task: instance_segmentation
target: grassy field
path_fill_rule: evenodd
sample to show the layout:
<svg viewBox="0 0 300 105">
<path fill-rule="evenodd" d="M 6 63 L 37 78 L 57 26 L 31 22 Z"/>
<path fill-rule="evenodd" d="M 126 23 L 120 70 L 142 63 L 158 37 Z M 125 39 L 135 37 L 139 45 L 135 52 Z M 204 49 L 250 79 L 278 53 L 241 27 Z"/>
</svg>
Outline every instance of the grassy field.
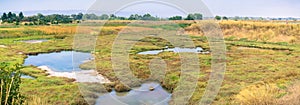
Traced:
<svg viewBox="0 0 300 105">
<path fill-rule="evenodd" d="M 225 38 L 225 42 L 227 46 L 226 59 L 226 68 L 225 77 L 219 93 L 213 103 L 214 105 L 233 104 L 252 104 L 261 105 L 283 103 L 297 104 L 298 91 L 300 86 L 298 82 L 300 75 L 299 55 L 300 51 L 299 42 L 300 24 L 286 24 L 278 22 L 242 21 L 220 21 L 219 23 Z M 77 25 L 72 24 L 70 25 L 42 26 L 0 26 L 0 57 L 0 62 L 5 62 L 23 64 L 26 54 L 33 54 L 68 50 L 72 50 L 73 46 L 73 40 L 77 29 Z M 22 79 L 21 89 L 22 93 L 27 97 L 27 102 L 34 102 L 28 104 L 86 104 L 81 95 L 74 80 L 65 78 L 52 77 L 48 77 L 44 71 L 32 66 L 29 66 L 22 69 L 23 73 L 38 78 L 34 80 L 28 79 Z M 141 40 L 133 46 L 130 52 L 129 61 L 130 59 L 130 67 L 136 77 L 142 79 L 146 79 L 152 75 L 148 65 L 151 60 L 158 57 L 162 58 L 168 66 L 165 78 L 159 80 L 164 87 L 171 92 L 176 88 L 180 75 L 180 68 L 181 64 L 179 54 L 168 52 L 164 52 L 157 55 L 137 55 L 138 52 L 156 49 L 162 49 L 167 45 L 173 47 L 170 43 L 163 39 L 154 37 L 149 37 Z M 96 70 L 101 74 L 115 82 L 114 87 L 118 90 L 124 90 L 116 88 L 122 87 L 115 75 L 112 69 L 111 54 L 114 41 L 120 31 L 125 28 L 131 28 L 138 31 L 157 29 L 173 30 L 177 26 L 167 25 L 145 26 L 140 26 L 134 25 L 125 27 L 131 21 L 112 21 L 104 26 L 101 33 L 97 34 L 96 50 L 92 52 L 95 57 L 96 66 Z M 211 54 L 198 54 L 201 67 L 201 73 L 196 90 L 189 101 L 191 105 L 197 104 L 201 98 L 205 90 L 211 69 Z M 196 46 L 203 47 L 206 51 L 210 49 L 208 41 L 201 29 L 201 24 L 197 24 L 190 21 L 175 21 L 185 30 Z M 84 24 L 80 26 L 85 33 L 99 30 L 92 21 L 91 24 Z M 26 40 L 31 40 L 33 39 L 48 39 L 48 42 L 33 44 L 25 43 L 19 41 Z M 83 68 L 94 68 L 89 62 L 80 66 Z"/>
</svg>

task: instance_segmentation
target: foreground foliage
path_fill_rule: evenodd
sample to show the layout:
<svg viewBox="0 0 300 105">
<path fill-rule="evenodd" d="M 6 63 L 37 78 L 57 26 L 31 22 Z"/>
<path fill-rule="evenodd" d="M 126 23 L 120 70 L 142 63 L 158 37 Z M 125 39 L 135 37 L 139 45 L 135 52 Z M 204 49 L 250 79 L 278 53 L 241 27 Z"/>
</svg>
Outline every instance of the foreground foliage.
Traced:
<svg viewBox="0 0 300 105">
<path fill-rule="evenodd" d="M 7 63 L 2 63 L 4 62 L 0 63 L 0 92 L 1 90 L 0 99 L 0 104 L 3 105 L 20 105 L 24 102 L 24 98 L 23 97 L 20 93 L 21 76 L 20 72 L 20 68 L 22 68 L 18 65 L 13 66 L 15 67 L 11 67 L 11 65 Z"/>
</svg>

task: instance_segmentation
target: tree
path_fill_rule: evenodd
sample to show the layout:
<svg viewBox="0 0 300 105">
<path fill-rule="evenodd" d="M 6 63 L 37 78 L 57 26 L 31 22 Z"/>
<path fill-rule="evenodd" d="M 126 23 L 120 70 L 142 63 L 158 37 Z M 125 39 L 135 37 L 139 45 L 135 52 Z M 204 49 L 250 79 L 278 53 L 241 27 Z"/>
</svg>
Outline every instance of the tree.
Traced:
<svg viewBox="0 0 300 105">
<path fill-rule="evenodd" d="M 76 20 L 82 20 L 83 16 L 83 14 L 82 13 L 78 13 L 77 17 L 76 15 Z"/>
<path fill-rule="evenodd" d="M 194 13 L 196 14 L 188 14 L 188 16 L 184 19 L 187 20 L 202 20 L 203 19 L 203 15 L 199 13 Z"/>
<path fill-rule="evenodd" d="M 72 14 L 71 16 L 74 20 L 78 20 L 76 18 L 77 15 L 76 14 Z"/>
<path fill-rule="evenodd" d="M 118 20 L 126 20 L 126 17 L 117 17 Z"/>
<path fill-rule="evenodd" d="M 228 17 L 224 16 L 221 18 L 224 20 L 228 20 Z"/>
<path fill-rule="evenodd" d="M 129 20 L 136 20 L 135 16 L 134 16 L 132 13 L 128 19 Z"/>
<path fill-rule="evenodd" d="M 130 20 L 141 20 L 142 18 L 142 16 L 137 14 L 132 15 L 134 14 L 130 15 L 131 16 L 127 19 Z"/>
<path fill-rule="evenodd" d="M 12 21 L 18 21 L 19 20 L 16 14 L 14 13 L 12 13 Z"/>
<path fill-rule="evenodd" d="M 8 14 L 8 18 L 12 18 L 12 12 L 9 12 Z"/>
<path fill-rule="evenodd" d="M 182 16 L 172 16 L 174 17 L 170 17 L 169 20 L 182 20 Z"/>
<path fill-rule="evenodd" d="M 142 18 L 142 20 L 153 20 L 151 15 L 148 13 L 146 14 L 144 14 Z"/>
<path fill-rule="evenodd" d="M 109 19 L 109 16 L 106 14 L 102 14 L 100 17 L 101 20 L 105 20 Z"/>
<path fill-rule="evenodd" d="M 12 16 L 13 18 L 12 12 L 9 12 L 7 16 L 7 21 L 8 23 L 12 23 L 13 21 Z"/>
<path fill-rule="evenodd" d="M 43 19 L 44 17 L 44 15 L 40 13 L 38 13 L 37 16 L 38 19 Z"/>
<path fill-rule="evenodd" d="M 16 21 L 15 25 L 20 25 L 19 21 Z"/>
<path fill-rule="evenodd" d="M 2 22 L 6 22 L 8 17 L 7 18 L 7 14 L 5 13 L 3 13 L 2 18 L 1 16 Z"/>
<path fill-rule="evenodd" d="M 111 14 L 109 19 L 112 20 L 114 20 L 118 17 L 116 15 L 112 14 Z"/>
<path fill-rule="evenodd" d="M 19 16 L 19 20 L 22 21 L 24 18 L 24 16 L 22 12 L 20 12 L 18 16 Z"/>
<path fill-rule="evenodd" d="M 43 15 L 44 14 L 38 13 L 36 19 L 37 17 L 37 21 L 38 19 L 37 25 L 42 25 L 46 24 L 45 16 Z"/>
<path fill-rule="evenodd" d="M 188 16 L 184 19 L 187 20 L 194 20 L 194 15 L 192 14 L 188 14 Z"/>
<path fill-rule="evenodd" d="M 197 20 L 202 20 L 203 19 L 203 15 L 199 13 L 195 13 L 194 15 L 194 19 Z"/>
<path fill-rule="evenodd" d="M 263 17 L 259 17 L 258 21 L 259 20 L 264 20 L 264 18 Z"/>
<path fill-rule="evenodd" d="M 218 16 L 215 16 L 216 21 L 217 20 L 221 20 L 222 18 L 223 17 L 216 15 Z"/>
<path fill-rule="evenodd" d="M 235 16 L 234 19 L 236 21 L 240 20 L 240 17 L 239 16 Z"/>
<path fill-rule="evenodd" d="M 244 20 L 250 20 L 250 18 L 249 17 L 245 17 Z"/>
</svg>

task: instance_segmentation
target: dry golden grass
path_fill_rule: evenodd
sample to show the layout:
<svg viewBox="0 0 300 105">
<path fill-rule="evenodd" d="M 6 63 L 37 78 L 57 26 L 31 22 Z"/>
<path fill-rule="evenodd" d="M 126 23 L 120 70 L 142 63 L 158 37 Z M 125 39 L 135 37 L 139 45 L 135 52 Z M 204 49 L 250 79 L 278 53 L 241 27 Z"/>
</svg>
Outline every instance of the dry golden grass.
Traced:
<svg viewBox="0 0 300 105">
<path fill-rule="evenodd" d="M 298 24 L 285 24 L 277 22 L 272 22 L 252 21 L 220 21 L 219 24 L 222 30 L 225 37 L 235 37 L 237 40 L 242 38 L 246 38 L 249 40 L 264 42 L 282 42 L 299 43 L 300 37 L 299 39 L 300 31 L 300 25 Z M 201 32 L 201 29 L 199 24 L 193 24 L 185 30 L 190 34 L 199 35 L 203 35 L 203 32 Z"/>
<path fill-rule="evenodd" d="M 44 100 L 37 96 L 32 96 L 28 97 L 28 99 L 26 101 L 26 105 L 49 105 L 51 104 L 47 103 L 48 102 Z"/>
<path fill-rule="evenodd" d="M 76 31 L 76 27 L 72 26 L 38 26 L 40 27 L 35 27 L 32 29 L 36 30 L 41 31 L 47 34 L 56 34 L 54 35 L 61 34 L 74 34 Z"/>
<path fill-rule="evenodd" d="M 278 102 L 276 97 L 281 93 L 282 93 L 280 89 L 275 86 L 277 85 L 269 84 L 261 83 L 263 84 L 253 85 L 255 86 L 250 86 L 246 88 L 239 92 L 239 94 L 234 98 L 236 98 L 236 102 L 242 105 L 273 105 L 277 103 Z"/>
<path fill-rule="evenodd" d="M 267 84 L 263 83 L 255 85 L 250 86 L 240 91 L 238 95 L 236 95 L 235 100 L 236 100 L 235 103 L 243 105 L 299 105 L 300 103 L 300 83 L 298 82 L 286 89 L 280 89 L 274 84 Z"/>
<path fill-rule="evenodd" d="M 20 30 L 24 30 L 24 27 L 20 27 L 16 28 L 0 28 L 0 30 L 15 30 L 13 31 Z"/>
</svg>

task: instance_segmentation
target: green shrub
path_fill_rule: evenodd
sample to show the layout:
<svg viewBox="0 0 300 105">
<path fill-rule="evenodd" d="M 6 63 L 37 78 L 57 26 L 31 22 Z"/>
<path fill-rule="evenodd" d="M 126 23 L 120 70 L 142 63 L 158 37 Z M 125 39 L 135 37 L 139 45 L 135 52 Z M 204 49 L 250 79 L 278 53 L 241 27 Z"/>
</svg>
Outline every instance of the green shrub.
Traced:
<svg viewBox="0 0 300 105">
<path fill-rule="evenodd" d="M 21 81 L 21 75 L 19 69 L 20 71 L 21 66 L 17 64 L 13 67 L 10 67 L 10 64 L 6 63 L 0 63 L 0 85 L 1 83 L 0 90 L 1 95 L 0 98 L 0 104 L 3 105 L 19 105 L 23 103 L 24 102 L 23 98 L 24 99 L 20 94 L 19 88 Z"/>
<path fill-rule="evenodd" d="M 192 25 L 191 24 L 191 23 L 180 23 L 178 24 L 181 28 L 185 28 Z"/>
</svg>

